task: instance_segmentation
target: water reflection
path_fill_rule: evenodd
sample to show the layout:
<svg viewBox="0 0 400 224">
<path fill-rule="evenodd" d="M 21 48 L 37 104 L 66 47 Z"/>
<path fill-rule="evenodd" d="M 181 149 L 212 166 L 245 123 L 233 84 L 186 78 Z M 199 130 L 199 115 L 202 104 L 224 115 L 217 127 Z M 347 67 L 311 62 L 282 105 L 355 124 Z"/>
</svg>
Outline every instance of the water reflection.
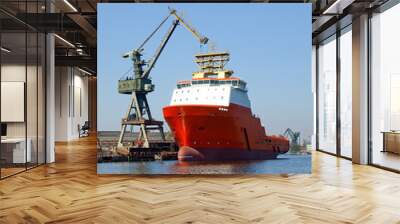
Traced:
<svg viewBox="0 0 400 224">
<path fill-rule="evenodd" d="M 101 174 L 269 174 L 292 173 L 311 173 L 311 155 L 281 155 L 278 159 L 272 160 L 235 161 L 211 162 L 190 162 L 168 161 L 135 162 L 121 162 L 99 163 L 98 166 L 98 173 Z"/>
</svg>

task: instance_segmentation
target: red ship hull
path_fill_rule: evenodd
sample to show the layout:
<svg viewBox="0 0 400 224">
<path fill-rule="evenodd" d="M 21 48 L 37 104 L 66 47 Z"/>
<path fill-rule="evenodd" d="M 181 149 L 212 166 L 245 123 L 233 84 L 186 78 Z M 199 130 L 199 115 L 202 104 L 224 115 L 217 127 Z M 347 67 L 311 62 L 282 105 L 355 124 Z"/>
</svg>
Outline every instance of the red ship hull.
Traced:
<svg viewBox="0 0 400 224">
<path fill-rule="evenodd" d="M 205 160 L 257 160 L 272 159 L 276 158 L 278 154 L 285 153 L 289 150 L 289 143 L 286 138 L 275 136 L 266 136 L 264 127 L 261 124 L 260 119 L 252 115 L 250 108 L 230 103 L 230 107 L 219 106 L 197 105 L 182 105 L 168 106 L 163 109 L 164 116 L 172 132 L 179 147 L 178 159 L 182 161 Z"/>
</svg>

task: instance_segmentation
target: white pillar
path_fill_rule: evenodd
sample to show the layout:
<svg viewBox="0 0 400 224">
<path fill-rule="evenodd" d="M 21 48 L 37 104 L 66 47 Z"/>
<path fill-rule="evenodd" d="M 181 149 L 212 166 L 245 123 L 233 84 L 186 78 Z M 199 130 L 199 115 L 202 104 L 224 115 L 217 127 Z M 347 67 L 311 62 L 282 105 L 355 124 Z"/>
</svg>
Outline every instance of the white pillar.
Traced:
<svg viewBox="0 0 400 224">
<path fill-rule="evenodd" d="M 55 162 L 55 146 L 54 142 L 55 126 L 55 55 L 54 48 L 55 50 L 54 34 L 47 34 L 46 39 L 47 50 L 46 55 L 47 65 L 46 70 L 47 68 L 46 87 L 47 85 L 46 94 L 46 100 L 47 105 L 46 112 L 47 117 L 46 118 L 46 141 L 47 145 L 46 152 L 46 163 L 50 163 Z"/>
<path fill-rule="evenodd" d="M 317 91 L 316 86 L 317 88 L 316 79 L 317 72 L 316 69 L 316 62 L 317 64 L 316 57 L 316 50 L 317 50 L 315 45 L 313 45 L 312 48 L 312 69 L 311 76 L 312 85 L 311 89 L 313 97 L 313 133 L 311 139 L 312 149 L 315 150 L 316 150 L 316 140 L 317 132 L 316 134 L 317 126 L 316 128 L 317 122 L 316 123 L 317 112 Z"/>
<path fill-rule="evenodd" d="M 54 71 L 55 65 L 55 57 L 54 50 L 55 46 L 54 39 L 54 34 L 47 34 L 46 39 L 46 45 L 47 50 L 46 54 L 47 68 L 46 66 L 47 71 L 46 82 L 46 101 L 47 105 L 46 112 L 47 117 L 46 118 L 46 141 L 47 145 L 46 152 L 46 163 L 51 163 L 55 161 L 55 147 L 54 143 L 55 123 L 55 69 Z"/>
<path fill-rule="evenodd" d="M 51 163 L 55 162 L 55 146 L 54 142 L 55 126 L 55 45 L 54 34 L 50 33 L 46 35 L 46 163 Z M 46 12 L 54 12 L 54 6 L 50 1 L 46 1 Z"/>
<path fill-rule="evenodd" d="M 353 19 L 352 28 L 352 93 L 353 97 L 352 102 L 352 162 L 359 164 L 368 164 L 368 15 L 365 14 Z"/>
</svg>

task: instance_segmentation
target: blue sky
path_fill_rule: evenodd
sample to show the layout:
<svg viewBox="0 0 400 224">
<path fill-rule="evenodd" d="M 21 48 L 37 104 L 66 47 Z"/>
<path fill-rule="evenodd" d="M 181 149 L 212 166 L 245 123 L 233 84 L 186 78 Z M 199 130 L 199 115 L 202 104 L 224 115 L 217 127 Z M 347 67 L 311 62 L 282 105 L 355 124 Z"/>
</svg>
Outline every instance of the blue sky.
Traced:
<svg viewBox="0 0 400 224">
<path fill-rule="evenodd" d="M 117 85 L 118 80 L 131 66 L 131 60 L 121 58 L 122 54 L 138 47 L 168 13 L 168 6 L 175 8 L 201 33 L 215 43 L 218 50 L 228 50 L 231 55 L 231 60 L 226 67 L 235 71 L 233 75 L 247 81 L 253 113 L 260 117 L 269 134 L 281 134 L 288 127 L 301 132 L 303 137 L 309 137 L 312 133 L 313 104 L 311 86 L 311 4 L 174 4 L 108 4 L 98 4 L 98 126 L 100 131 L 111 130 L 119 130 L 121 119 L 126 112 L 130 96 L 118 94 Z M 156 90 L 148 95 L 153 115 L 157 119 L 163 120 L 162 108 L 169 104 L 172 93 L 177 81 L 191 79 L 191 73 L 197 70 L 197 65 L 193 62 L 194 54 L 204 50 L 193 36 L 182 26 L 178 26 L 155 66 L 151 74 Z M 166 31 L 172 22 L 172 17 L 145 47 L 144 58 L 149 59 L 154 53 Z"/>
</svg>

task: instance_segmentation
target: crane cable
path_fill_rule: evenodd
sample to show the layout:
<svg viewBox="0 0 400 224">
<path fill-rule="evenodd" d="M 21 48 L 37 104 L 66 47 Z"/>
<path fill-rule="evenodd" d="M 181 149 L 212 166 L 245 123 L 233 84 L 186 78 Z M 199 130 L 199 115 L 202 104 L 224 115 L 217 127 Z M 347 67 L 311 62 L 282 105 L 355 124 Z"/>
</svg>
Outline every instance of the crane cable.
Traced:
<svg viewBox="0 0 400 224">
<path fill-rule="evenodd" d="M 168 19 L 171 15 L 170 13 L 158 26 L 145 40 L 137 49 L 139 50 L 137 51 L 141 51 L 143 47 L 161 27 Z"/>
<path fill-rule="evenodd" d="M 141 50 L 143 47 L 154 35 L 162 26 L 168 19 L 171 15 L 170 13 L 169 15 L 165 17 L 155 30 L 147 37 L 143 43 L 139 46 L 138 51 L 142 51 Z M 131 67 L 130 67 L 128 71 L 127 71 L 121 76 L 120 80 L 125 79 L 129 78 L 128 77 L 127 75 L 133 70 L 133 66 Z"/>
</svg>

